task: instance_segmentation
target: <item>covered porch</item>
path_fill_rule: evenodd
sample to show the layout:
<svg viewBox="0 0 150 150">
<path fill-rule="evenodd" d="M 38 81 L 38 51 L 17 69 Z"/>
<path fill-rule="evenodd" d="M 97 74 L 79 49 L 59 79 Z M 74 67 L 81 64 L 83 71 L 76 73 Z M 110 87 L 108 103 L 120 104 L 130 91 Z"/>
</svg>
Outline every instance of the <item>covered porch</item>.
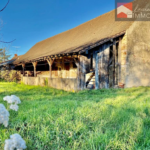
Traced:
<svg viewBox="0 0 150 150">
<path fill-rule="evenodd" d="M 125 41 L 122 46 L 122 41 L 124 41 L 125 36 L 124 32 L 120 34 L 115 36 L 108 39 L 101 40 L 101 41 L 89 47 L 85 48 L 81 51 L 73 53 L 60 54 L 48 56 L 43 57 L 35 60 L 29 61 L 25 61 L 20 64 L 22 67 L 22 80 L 25 84 L 34 85 L 42 85 L 40 86 L 47 85 L 59 89 L 63 89 L 69 91 L 77 91 L 87 89 L 96 89 L 122 87 L 124 86 L 124 80 L 123 73 L 125 68 L 123 64 L 123 59 L 127 59 L 122 57 L 122 51 L 124 46 L 126 43 Z"/>
</svg>

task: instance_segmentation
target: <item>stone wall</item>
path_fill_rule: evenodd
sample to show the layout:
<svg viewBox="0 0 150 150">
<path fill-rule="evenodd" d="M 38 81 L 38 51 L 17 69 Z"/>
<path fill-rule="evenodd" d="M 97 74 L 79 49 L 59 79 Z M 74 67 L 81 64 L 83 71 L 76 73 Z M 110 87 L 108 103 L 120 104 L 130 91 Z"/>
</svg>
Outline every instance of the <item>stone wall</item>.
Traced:
<svg viewBox="0 0 150 150">
<path fill-rule="evenodd" d="M 49 79 L 51 78 L 37 77 L 23 77 L 22 75 L 22 82 L 27 85 L 34 85 L 47 86 L 52 87 L 58 89 L 62 89 L 66 91 L 76 91 L 77 89 L 77 79 L 75 78 L 70 79 L 58 78 L 53 78 Z"/>
<path fill-rule="evenodd" d="M 127 30 L 127 55 L 126 60 L 127 64 L 125 82 L 125 87 L 142 86 L 150 86 L 150 79 L 149 75 L 150 71 L 150 58 L 149 60 L 150 54 L 150 22 L 148 21 L 146 22 L 143 21 L 139 22 L 134 22 L 131 27 Z"/>
<path fill-rule="evenodd" d="M 77 79 L 66 79 L 62 78 L 52 79 L 54 78 L 50 79 L 49 77 L 48 82 L 48 86 L 53 87 L 57 89 L 62 89 L 68 91 L 76 91 L 77 89 Z"/>
</svg>

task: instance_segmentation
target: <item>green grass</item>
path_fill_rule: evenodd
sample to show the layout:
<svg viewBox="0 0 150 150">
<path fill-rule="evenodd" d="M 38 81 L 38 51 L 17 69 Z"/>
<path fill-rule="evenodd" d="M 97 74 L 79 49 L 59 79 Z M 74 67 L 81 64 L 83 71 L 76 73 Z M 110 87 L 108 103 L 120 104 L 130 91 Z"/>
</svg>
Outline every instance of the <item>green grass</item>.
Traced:
<svg viewBox="0 0 150 150">
<path fill-rule="evenodd" d="M 108 149 L 113 150 L 132 150 L 136 149 L 141 150 L 150 150 L 150 87 L 143 87 L 127 89 L 119 89 L 84 91 L 77 93 L 72 93 L 45 87 L 28 86 L 20 84 L 4 82 L 0 82 L 0 103 L 3 103 L 7 108 L 7 103 L 2 100 L 4 96 L 13 94 L 19 97 L 22 102 L 19 106 L 19 112 L 10 111 L 10 119 L 8 128 L 6 128 L 2 125 L 0 125 L 0 150 L 3 150 L 5 139 L 8 139 L 11 134 L 18 133 L 21 135 L 26 142 L 27 146 L 27 150 L 49 150 L 53 149 L 55 150 L 60 149 L 68 150 L 72 149 L 81 150 L 81 149 L 98 150 Z"/>
</svg>

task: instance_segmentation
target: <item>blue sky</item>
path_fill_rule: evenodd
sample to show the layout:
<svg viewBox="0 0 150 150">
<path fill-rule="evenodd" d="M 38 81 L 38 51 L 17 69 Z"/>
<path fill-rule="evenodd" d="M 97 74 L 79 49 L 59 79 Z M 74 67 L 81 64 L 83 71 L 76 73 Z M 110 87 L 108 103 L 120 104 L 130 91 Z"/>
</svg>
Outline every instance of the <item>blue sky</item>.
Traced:
<svg viewBox="0 0 150 150">
<path fill-rule="evenodd" d="M 16 53 L 20 55 L 25 53 L 35 44 L 40 41 L 70 29 L 75 27 L 83 23 L 99 16 L 115 8 L 115 0 L 10 0 L 8 7 L 2 12 L 0 12 L 0 18 L 3 22 L 3 24 L 0 28 L 0 40 L 9 41 L 16 39 L 13 43 L 9 44 L 0 43 L 0 48 L 5 46 L 9 47 L 9 49 L 12 55 Z M 0 0 L 0 9 L 7 3 L 7 0 Z"/>
</svg>

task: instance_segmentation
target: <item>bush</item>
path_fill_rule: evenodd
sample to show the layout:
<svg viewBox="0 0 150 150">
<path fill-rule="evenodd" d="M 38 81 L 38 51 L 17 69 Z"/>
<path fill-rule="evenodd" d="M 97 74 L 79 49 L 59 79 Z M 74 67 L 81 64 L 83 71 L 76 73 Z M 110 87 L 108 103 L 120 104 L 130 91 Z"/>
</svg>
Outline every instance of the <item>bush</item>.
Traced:
<svg viewBox="0 0 150 150">
<path fill-rule="evenodd" d="M 4 70 L 4 69 L 0 71 L 0 78 L 10 82 L 15 82 L 20 81 L 21 77 L 21 76 L 20 72 L 18 72 L 14 70 Z"/>
</svg>

